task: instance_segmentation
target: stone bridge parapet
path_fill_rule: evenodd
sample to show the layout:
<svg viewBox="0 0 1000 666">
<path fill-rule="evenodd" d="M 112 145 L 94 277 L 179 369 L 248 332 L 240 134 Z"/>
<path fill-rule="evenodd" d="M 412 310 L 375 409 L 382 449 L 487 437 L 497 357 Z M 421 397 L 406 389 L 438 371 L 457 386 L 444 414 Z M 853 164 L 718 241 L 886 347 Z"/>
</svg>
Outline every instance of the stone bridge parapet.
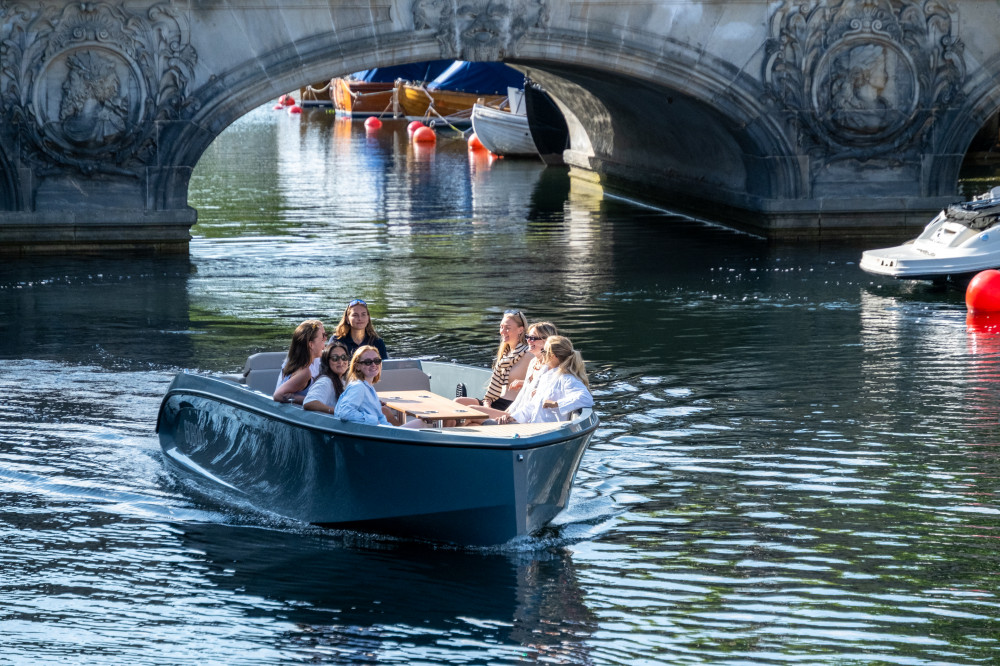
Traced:
<svg viewBox="0 0 1000 666">
<path fill-rule="evenodd" d="M 515 0 L 246 0 L 132 1 L 0 0 L 0 251 L 24 253 L 118 248 L 184 252 L 197 213 L 186 204 L 190 173 L 213 139 L 242 114 L 303 84 L 371 67 L 442 58 L 507 62 L 525 71 L 557 100 L 571 130 L 566 159 L 575 177 L 774 237 L 883 236 L 909 230 L 956 196 L 959 167 L 973 137 L 1000 108 L 1000 24 L 995 3 L 934 0 L 631 1 Z"/>
</svg>

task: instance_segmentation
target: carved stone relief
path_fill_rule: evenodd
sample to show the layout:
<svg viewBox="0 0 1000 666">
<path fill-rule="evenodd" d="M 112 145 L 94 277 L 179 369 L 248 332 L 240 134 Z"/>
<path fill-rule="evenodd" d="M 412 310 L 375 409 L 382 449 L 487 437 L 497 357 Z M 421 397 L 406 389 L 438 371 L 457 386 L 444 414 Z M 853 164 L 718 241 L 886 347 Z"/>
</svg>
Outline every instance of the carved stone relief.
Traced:
<svg viewBox="0 0 1000 666">
<path fill-rule="evenodd" d="M 548 13 L 544 0 L 414 0 L 411 8 L 415 30 L 430 29 L 436 31 L 436 37 L 441 47 L 441 56 L 471 61 L 491 61 L 500 59 L 512 52 L 518 42 L 530 28 L 545 28 L 548 22 Z"/>
<path fill-rule="evenodd" d="M 923 148 L 933 111 L 956 102 L 965 74 L 962 43 L 951 33 L 954 8 L 945 0 L 931 2 L 908 0 L 843 0 L 836 2 L 785 0 L 773 14 L 763 75 L 769 96 L 777 106 L 793 111 L 798 125 L 800 141 L 808 152 L 823 152 L 828 159 L 848 158 L 862 160 L 886 156 L 917 155 Z"/>
<path fill-rule="evenodd" d="M 155 121 L 176 118 L 187 102 L 186 94 L 197 56 L 189 42 L 189 32 L 169 3 L 156 4 L 141 15 L 128 11 L 123 4 L 78 3 L 61 6 L 21 4 L 0 0 L 0 17 L 4 21 L 0 37 L 0 108 L 8 121 L 3 131 L 16 133 L 22 160 L 40 175 L 70 167 L 86 174 L 103 173 L 137 175 L 143 165 L 151 163 L 155 156 Z"/>
</svg>

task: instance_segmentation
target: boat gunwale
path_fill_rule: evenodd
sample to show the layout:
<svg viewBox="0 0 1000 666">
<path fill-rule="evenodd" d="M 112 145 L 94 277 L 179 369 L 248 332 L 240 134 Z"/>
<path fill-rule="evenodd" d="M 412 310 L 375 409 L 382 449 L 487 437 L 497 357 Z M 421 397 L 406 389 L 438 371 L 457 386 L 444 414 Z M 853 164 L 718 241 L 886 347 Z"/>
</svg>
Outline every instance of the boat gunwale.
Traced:
<svg viewBox="0 0 1000 666">
<path fill-rule="evenodd" d="M 600 421 L 589 407 L 583 411 L 582 415 L 558 429 L 537 434 L 500 439 L 493 437 L 447 432 L 443 429 L 392 431 L 383 426 L 375 426 L 342 422 L 329 426 L 313 423 L 278 412 L 282 403 L 275 403 L 265 395 L 229 380 L 180 372 L 174 379 L 161 401 L 157 416 L 155 432 L 159 434 L 163 409 L 169 398 L 176 395 L 191 395 L 210 399 L 295 426 L 322 433 L 408 446 L 475 449 L 495 451 L 520 451 L 547 447 L 585 436 L 596 430 Z M 266 398 L 274 405 L 269 409 L 204 389 L 172 386 L 178 377 L 189 377 L 218 383 L 231 389 L 236 389 L 249 392 L 252 396 Z M 310 419 L 334 416 L 300 410 L 298 415 Z M 377 433 L 360 431 L 355 428 L 378 429 Z M 424 435 L 433 435 L 434 439 L 421 437 L 422 431 Z M 439 441 L 444 436 L 448 441 Z"/>
</svg>

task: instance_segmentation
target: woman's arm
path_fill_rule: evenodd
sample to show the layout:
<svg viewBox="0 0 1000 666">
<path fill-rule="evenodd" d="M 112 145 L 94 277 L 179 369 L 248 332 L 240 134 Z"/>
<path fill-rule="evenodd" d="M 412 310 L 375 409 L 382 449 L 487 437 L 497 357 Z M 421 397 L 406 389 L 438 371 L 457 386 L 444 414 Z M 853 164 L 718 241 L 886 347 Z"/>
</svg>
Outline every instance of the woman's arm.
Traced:
<svg viewBox="0 0 1000 666">
<path fill-rule="evenodd" d="M 309 384 L 312 377 L 310 368 L 307 366 L 292 373 L 285 382 L 278 386 L 272 397 L 276 402 L 294 402 L 300 405 L 303 398 L 294 394 L 306 388 Z"/>
<path fill-rule="evenodd" d="M 589 391 L 578 378 L 561 372 L 558 380 L 553 386 L 553 391 L 545 399 L 542 404 L 544 408 L 557 409 L 560 420 L 565 420 L 575 410 L 594 406 L 593 397 Z"/>
<path fill-rule="evenodd" d="M 329 377 L 323 376 L 316 380 L 309 388 L 303 401 L 303 409 L 310 411 L 317 411 L 330 414 L 334 413 L 334 408 L 337 401 L 332 381 Z"/>
</svg>

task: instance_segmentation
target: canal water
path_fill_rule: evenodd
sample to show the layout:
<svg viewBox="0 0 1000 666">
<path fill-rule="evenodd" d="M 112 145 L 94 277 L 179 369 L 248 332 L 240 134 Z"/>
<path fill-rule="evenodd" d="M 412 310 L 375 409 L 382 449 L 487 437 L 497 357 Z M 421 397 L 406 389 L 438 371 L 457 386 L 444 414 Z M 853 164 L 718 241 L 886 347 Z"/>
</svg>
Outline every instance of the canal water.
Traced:
<svg viewBox="0 0 1000 666">
<path fill-rule="evenodd" d="M 859 245 L 784 246 L 602 195 L 537 162 L 469 155 L 462 141 L 442 139 L 431 149 L 409 145 L 402 123 L 366 135 L 363 126 L 316 111 L 298 118 L 265 107 L 232 125 L 206 152 L 192 177 L 190 203 L 200 211 L 189 258 L 26 259 L 0 264 L 0 663 L 258 664 L 288 663 L 505 664 L 994 664 L 1000 651 L 1000 391 L 1000 326 L 967 320 L 961 290 L 875 278 L 858 270 Z M 280 518 L 194 483 L 165 463 L 154 430 L 159 400 L 175 372 L 236 372 L 250 353 L 284 348 L 296 323 L 312 316 L 334 324 L 348 299 L 366 298 L 392 355 L 488 364 L 501 311 L 512 307 L 559 325 L 587 359 L 602 423 L 579 469 L 569 507 L 543 533 L 491 550 L 452 548 L 322 529 Z"/>
</svg>

